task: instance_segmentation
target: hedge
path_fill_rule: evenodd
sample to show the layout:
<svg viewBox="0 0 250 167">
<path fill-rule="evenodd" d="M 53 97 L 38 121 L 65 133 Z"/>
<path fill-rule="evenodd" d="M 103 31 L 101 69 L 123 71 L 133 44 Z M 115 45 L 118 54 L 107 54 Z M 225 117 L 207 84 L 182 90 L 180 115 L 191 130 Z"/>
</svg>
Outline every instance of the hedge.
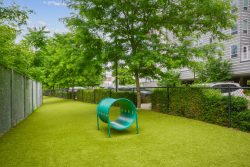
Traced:
<svg viewBox="0 0 250 167">
<path fill-rule="evenodd" d="M 93 89 L 91 90 L 78 90 L 76 94 L 77 98 L 75 98 L 79 101 L 81 101 L 91 103 L 99 103 L 102 99 L 110 97 L 115 98 L 127 98 L 129 99 L 136 104 L 136 95 L 131 91 L 123 91 L 115 92 L 114 90 L 100 89 Z"/>
<path fill-rule="evenodd" d="M 161 112 L 173 115 L 181 116 L 185 117 L 204 121 L 225 126 L 228 126 L 229 122 L 229 100 L 228 96 L 223 96 L 219 90 L 212 89 L 196 88 L 192 88 L 188 87 L 183 88 L 177 87 L 178 88 L 158 89 L 154 90 L 151 96 L 152 105 L 152 109 Z M 231 96 L 231 125 L 242 130 L 250 131 L 250 112 L 248 109 L 248 101 L 244 98 Z"/>
<path fill-rule="evenodd" d="M 58 89 L 54 89 L 56 90 L 44 90 L 43 93 L 44 95 L 49 96 L 60 97 L 58 98 L 72 99 L 72 92 L 66 92 L 62 90 Z"/>
</svg>

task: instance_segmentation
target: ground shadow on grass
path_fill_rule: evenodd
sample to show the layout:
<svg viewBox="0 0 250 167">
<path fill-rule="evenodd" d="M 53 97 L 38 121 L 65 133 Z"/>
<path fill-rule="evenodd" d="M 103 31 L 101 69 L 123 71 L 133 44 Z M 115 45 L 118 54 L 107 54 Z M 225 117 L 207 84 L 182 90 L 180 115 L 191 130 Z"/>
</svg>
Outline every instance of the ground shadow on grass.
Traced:
<svg viewBox="0 0 250 167">
<path fill-rule="evenodd" d="M 137 135 L 136 127 L 135 126 L 131 126 L 131 127 L 125 130 L 119 131 L 112 128 L 111 129 L 111 137 L 118 137 L 129 136 L 133 136 Z M 103 123 L 100 127 L 100 130 L 97 130 L 97 133 L 100 133 L 100 137 L 101 135 L 101 134 L 107 137 L 108 137 L 108 125 Z M 139 128 L 139 130 L 139 135 L 141 132 Z"/>
<path fill-rule="evenodd" d="M 57 99 L 53 99 L 46 97 L 43 98 L 44 102 L 44 105 L 52 105 L 61 103 L 65 103 L 64 104 L 68 101 L 69 103 L 73 102 L 71 100 L 67 100 L 58 98 Z"/>
</svg>

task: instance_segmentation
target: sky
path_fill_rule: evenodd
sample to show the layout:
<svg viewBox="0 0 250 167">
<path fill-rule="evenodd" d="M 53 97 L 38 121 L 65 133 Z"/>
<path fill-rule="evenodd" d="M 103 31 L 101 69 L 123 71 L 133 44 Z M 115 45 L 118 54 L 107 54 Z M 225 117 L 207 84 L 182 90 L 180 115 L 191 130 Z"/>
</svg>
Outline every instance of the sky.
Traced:
<svg viewBox="0 0 250 167">
<path fill-rule="evenodd" d="M 29 19 L 27 23 L 27 26 L 21 28 L 23 28 L 24 29 L 22 34 L 18 36 L 17 41 L 20 41 L 23 37 L 24 34 L 27 33 L 27 27 L 31 27 L 46 26 L 47 28 L 51 33 L 51 35 L 56 32 L 56 33 L 60 33 L 67 32 L 67 28 L 66 27 L 62 21 L 59 21 L 60 18 L 64 18 L 65 17 L 70 16 L 70 10 L 63 1 L 64 0 L 4 0 L 4 4 L 8 5 L 14 2 L 22 7 L 26 7 L 29 9 L 34 11 L 34 13 L 29 15 Z"/>
</svg>

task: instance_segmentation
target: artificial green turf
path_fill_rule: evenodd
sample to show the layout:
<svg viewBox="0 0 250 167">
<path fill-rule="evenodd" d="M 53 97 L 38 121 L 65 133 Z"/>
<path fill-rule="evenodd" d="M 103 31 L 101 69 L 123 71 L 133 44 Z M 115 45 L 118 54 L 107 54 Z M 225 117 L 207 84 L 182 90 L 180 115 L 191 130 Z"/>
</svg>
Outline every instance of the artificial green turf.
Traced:
<svg viewBox="0 0 250 167">
<path fill-rule="evenodd" d="M 139 111 L 139 118 L 140 134 L 136 135 L 135 126 L 126 131 L 121 132 L 111 131 L 112 138 L 107 138 L 107 125 L 101 122 L 101 130 L 97 132 L 96 123 L 96 117 L 95 113 L 96 105 L 55 98 L 51 98 L 45 97 L 43 106 L 33 113 L 31 116 L 0 138 L 0 167 L 14 166 L 17 167 L 48 167 L 52 166 L 59 167 L 96 167 L 100 166 L 105 167 L 150 167 L 154 166 L 159 167 L 181 166 L 182 167 L 190 166 L 194 167 L 217 166 L 231 167 L 235 166 L 239 167 L 250 166 L 250 134 L 239 131 L 202 122 L 148 111 Z"/>
</svg>

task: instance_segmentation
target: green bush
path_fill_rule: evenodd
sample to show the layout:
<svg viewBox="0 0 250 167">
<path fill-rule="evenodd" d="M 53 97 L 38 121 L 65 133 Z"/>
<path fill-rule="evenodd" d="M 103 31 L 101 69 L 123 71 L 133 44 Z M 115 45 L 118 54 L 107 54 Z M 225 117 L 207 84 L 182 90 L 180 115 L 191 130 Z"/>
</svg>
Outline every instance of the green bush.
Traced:
<svg viewBox="0 0 250 167">
<path fill-rule="evenodd" d="M 155 89 L 151 95 L 152 110 L 153 108 L 156 112 L 157 111 L 165 113 L 168 112 L 168 107 L 169 109 L 168 103 L 169 105 L 168 101 L 169 101 L 167 94 L 168 94 L 168 90 L 166 89 Z"/>
<path fill-rule="evenodd" d="M 228 97 L 222 96 L 221 92 L 218 90 L 206 89 L 202 91 L 203 97 L 203 104 L 202 102 L 203 109 L 202 113 L 203 112 L 201 120 L 212 123 L 221 125 L 226 126 L 228 125 Z"/>
<path fill-rule="evenodd" d="M 233 119 L 232 124 L 233 127 L 238 128 L 245 131 L 249 131 L 250 133 L 250 110 L 246 110 L 235 114 L 234 115 L 232 119 Z"/>
<path fill-rule="evenodd" d="M 94 94 L 93 90 L 82 90 L 82 100 L 83 102 L 94 103 Z"/>
<path fill-rule="evenodd" d="M 114 90 L 102 89 L 96 89 L 94 90 L 78 90 L 77 95 L 77 100 L 80 101 L 91 103 L 99 103 L 102 99 L 110 97 L 115 98 L 125 98 L 129 99 L 136 104 L 136 96 L 132 93 L 134 92 L 127 91 L 123 91 L 115 92 Z"/>
<path fill-rule="evenodd" d="M 230 100 L 228 96 L 223 96 L 219 90 L 211 89 L 198 88 L 188 87 L 176 87 L 178 88 L 158 89 L 154 90 L 151 96 L 152 105 L 152 109 L 161 112 L 200 120 L 220 125 L 227 126 L 229 121 L 229 110 L 228 105 Z M 237 123 L 237 127 L 236 125 L 234 126 L 243 130 L 247 129 L 249 120 L 246 120 L 248 115 L 246 114 L 241 114 L 247 109 L 248 101 L 244 98 L 231 96 L 231 113 Z"/>
<path fill-rule="evenodd" d="M 135 104 L 137 104 L 136 99 L 136 94 L 135 94 L 131 91 L 117 91 L 119 92 L 112 91 L 111 96 L 113 98 L 126 98 L 133 102 Z"/>
<path fill-rule="evenodd" d="M 232 111 L 235 112 L 240 112 L 242 111 L 247 110 L 248 106 L 248 100 L 245 98 L 240 97 L 236 97 L 232 96 L 232 105 L 231 105 L 232 107 Z"/>
<path fill-rule="evenodd" d="M 102 89 L 95 89 L 93 93 L 94 93 L 95 99 L 95 103 L 99 103 L 102 99 L 110 97 L 110 93 L 111 95 L 110 91 L 112 90 Z"/>
</svg>

